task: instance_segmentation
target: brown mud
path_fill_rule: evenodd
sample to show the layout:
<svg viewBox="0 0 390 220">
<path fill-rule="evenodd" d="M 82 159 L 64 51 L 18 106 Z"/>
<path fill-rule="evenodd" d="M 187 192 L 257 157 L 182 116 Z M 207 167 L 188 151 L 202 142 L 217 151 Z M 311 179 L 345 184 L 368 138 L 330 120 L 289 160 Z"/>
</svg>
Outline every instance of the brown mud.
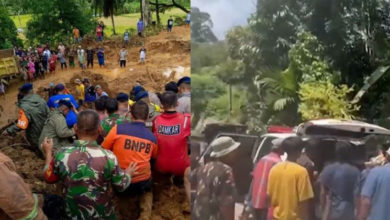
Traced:
<svg viewBox="0 0 390 220">
<path fill-rule="evenodd" d="M 134 37 L 127 47 L 129 53 L 128 62 L 126 68 L 119 68 L 118 54 L 122 44 L 121 40 L 115 39 L 106 40 L 103 44 L 98 44 L 89 39 L 84 40 L 82 45 L 85 50 L 89 45 L 94 48 L 102 46 L 105 48 L 106 60 L 106 66 L 100 69 L 95 56 L 94 68 L 82 70 L 78 67 L 61 70 L 59 65 L 57 65 L 56 73 L 46 75 L 45 79 L 38 79 L 33 82 L 35 91 L 43 97 L 48 98 L 43 89 L 48 87 L 50 83 L 64 83 L 73 94 L 75 90 L 74 79 L 88 78 L 94 86 L 99 84 L 112 98 L 121 92 L 128 93 L 135 84 L 139 83 L 149 90 L 155 92 L 163 91 L 164 85 L 168 82 L 189 74 L 190 60 L 190 29 L 186 27 L 177 27 L 173 33 L 162 32 L 158 35 L 145 38 Z M 17 172 L 23 177 L 24 181 L 30 185 L 33 192 L 40 194 L 58 194 L 58 186 L 45 183 L 43 173 L 44 160 L 38 158 L 32 150 L 28 149 L 28 144 L 22 133 L 12 137 L 6 137 L 0 136 L 0 151 L 10 157 L 14 162 L 17 168 Z M 154 187 L 152 219 L 156 220 L 167 219 L 190 219 L 189 208 L 183 186 L 178 187 L 166 181 L 163 183 L 154 181 Z M 0 98 L 0 129 L 14 121 L 18 115 L 18 110 L 16 106 L 18 87 L 24 83 L 20 80 L 12 82 L 6 90 L 6 95 Z M 118 205 L 123 211 L 118 217 L 124 219 L 134 219 L 138 216 L 139 208 L 135 199 Z M 138 64 L 139 55 L 138 51 L 143 44 L 147 50 L 146 64 Z M 178 67 L 183 67 L 188 70 L 178 74 L 174 69 Z M 167 71 L 172 71 L 168 75 L 163 73 Z"/>
</svg>

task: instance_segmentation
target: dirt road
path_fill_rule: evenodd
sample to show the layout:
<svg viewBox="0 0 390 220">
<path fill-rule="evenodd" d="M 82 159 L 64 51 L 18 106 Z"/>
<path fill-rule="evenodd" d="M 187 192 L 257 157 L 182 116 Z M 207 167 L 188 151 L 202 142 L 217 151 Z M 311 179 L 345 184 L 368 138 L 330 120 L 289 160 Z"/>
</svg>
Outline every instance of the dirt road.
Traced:
<svg viewBox="0 0 390 220">
<path fill-rule="evenodd" d="M 136 82 L 141 83 L 146 89 L 154 92 L 163 90 L 165 84 L 172 80 L 176 80 L 182 76 L 190 74 L 190 27 L 175 27 L 172 33 L 162 32 L 158 35 L 146 38 L 141 38 L 135 37 L 131 40 L 131 44 L 127 49 L 129 53 L 129 59 L 126 68 L 120 68 L 118 61 L 118 54 L 122 44 L 120 39 L 116 40 L 106 40 L 103 45 L 105 49 L 106 57 L 106 66 L 100 69 L 95 58 L 94 68 L 83 71 L 77 67 L 73 69 L 61 70 L 58 64 L 56 73 L 51 75 L 47 75 L 45 79 L 39 79 L 33 82 L 35 90 L 38 94 L 45 95 L 43 88 L 48 87 L 50 82 L 57 83 L 65 83 L 69 89 L 74 91 L 74 87 L 73 82 L 75 78 L 89 78 L 94 85 L 100 84 L 109 95 L 113 97 L 120 92 L 128 93 Z M 18 172 L 32 188 L 34 192 L 41 194 L 46 193 L 57 193 L 56 186 L 45 184 L 42 172 L 44 161 L 39 159 L 29 150 L 24 148 L 25 142 L 21 134 L 13 138 L 0 136 L 0 151 L 11 157 L 17 166 Z M 183 187 L 177 187 L 170 184 L 163 184 L 155 183 L 156 195 L 154 195 L 153 212 L 153 219 L 157 220 L 162 219 L 189 219 L 189 206 L 186 199 Z M 18 82 L 13 82 L 7 90 L 6 96 L 0 98 L 0 128 L 8 124 L 17 118 L 17 108 L 16 106 L 18 87 L 24 83 L 20 81 Z M 147 49 L 146 64 L 142 65 L 138 63 L 139 53 L 139 49 L 143 43 Z M 137 210 L 129 207 L 128 216 L 132 219 L 136 218 Z M 98 46 L 95 42 L 86 40 L 82 43 L 85 49 L 89 46 Z"/>
</svg>

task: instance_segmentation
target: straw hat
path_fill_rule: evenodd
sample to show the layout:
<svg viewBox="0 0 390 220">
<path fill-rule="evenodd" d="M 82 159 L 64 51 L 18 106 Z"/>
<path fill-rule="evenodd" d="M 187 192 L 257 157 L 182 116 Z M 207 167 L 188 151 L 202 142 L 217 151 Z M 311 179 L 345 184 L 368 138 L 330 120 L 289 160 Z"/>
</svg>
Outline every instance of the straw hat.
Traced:
<svg viewBox="0 0 390 220">
<path fill-rule="evenodd" d="M 212 149 L 210 156 L 216 158 L 224 156 L 232 152 L 237 149 L 240 145 L 241 143 L 235 141 L 230 137 L 225 137 L 227 136 L 223 137 L 220 137 L 214 140 L 210 145 Z"/>
</svg>

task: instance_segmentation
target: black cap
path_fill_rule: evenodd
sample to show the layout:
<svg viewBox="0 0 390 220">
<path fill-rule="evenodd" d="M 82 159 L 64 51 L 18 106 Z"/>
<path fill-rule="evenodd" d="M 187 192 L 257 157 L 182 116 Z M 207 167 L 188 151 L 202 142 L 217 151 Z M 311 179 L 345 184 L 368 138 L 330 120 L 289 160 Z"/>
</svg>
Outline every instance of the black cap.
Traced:
<svg viewBox="0 0 390 220">
<path fill-rule="evenodd" d="M 177 82 L 172 81 L 168 83 L 165 85 L 165 91 L 171 91 L 175 93 L 178 93 L 178 87 L 176 83 Z"/>
<path fill-rule="evenodd" d="M 60 106 L 64 105 L 70 109 L 74 107 L 73 106 L 71 102 L 67 100 L 63 99 L 59 101 L 58 106 Z"/>
</svg>

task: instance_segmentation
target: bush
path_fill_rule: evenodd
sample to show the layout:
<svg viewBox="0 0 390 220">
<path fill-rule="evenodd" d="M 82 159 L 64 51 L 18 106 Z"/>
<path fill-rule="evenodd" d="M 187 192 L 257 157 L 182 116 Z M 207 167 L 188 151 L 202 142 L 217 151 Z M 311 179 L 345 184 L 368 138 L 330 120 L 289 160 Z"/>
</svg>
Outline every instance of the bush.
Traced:
<svg viewBox="0 0 390 220">
<path fill-rule="evenodd" d="M 60 42 L 66 42 L 70 43 L 72 38 L 72 27 L 75 26 L 80 30 L 82 36 L 94 31 L 96 25 L 96 21 L 93 17 L 90 11 L 82 9 L 80 5 L 74 0 L 42 0 L 38 1 L 32 1 L 31 6 L 33 13 L 33 17 L 27 24 L 27 33 L 26 35 L 30 44 L 41 43 L 48 43 L 52 46 Z"/>
</svg>

